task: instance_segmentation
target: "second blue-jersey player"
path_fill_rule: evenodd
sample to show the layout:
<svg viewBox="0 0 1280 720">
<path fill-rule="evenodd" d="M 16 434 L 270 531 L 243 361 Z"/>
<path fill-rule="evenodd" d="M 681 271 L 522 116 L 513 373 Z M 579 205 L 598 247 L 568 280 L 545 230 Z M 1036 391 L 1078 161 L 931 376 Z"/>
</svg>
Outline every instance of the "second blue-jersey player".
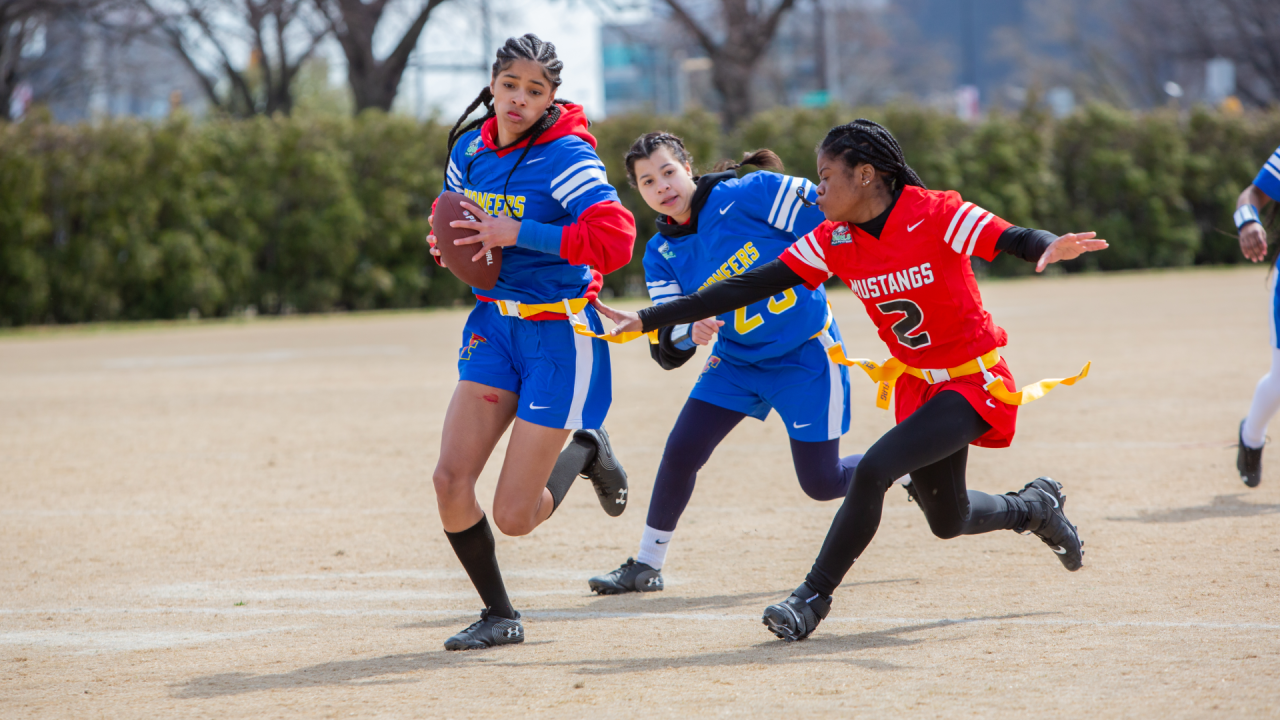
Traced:
<svg viewBox="0 0 1280 720">
<path fill-rule="evenodd" d="M 806 494 L 821 501 L 844 497 L 859 456 L 838 457 L 839 439 L 850 427 L 848 370 L 830 361 L 825 349 L 842 340 L 830 313 L 824 288 L 795 288 L 727 314 L 688 325 L 664 329 L 650 350 L 663 369 L 676 368 L 694 357 L 696 346 L 714 343 L 700 375 L 668 439 L 659 468 L 639 553 L 614 571 L 590 580 L 591 589 L 602 594 L 662 590 L 661 570 L 675 527 L 691 496 L 698 472 L 715 448 L 744 417 L 763 420 L 775 409 L 787 427 L 798 479 Z M 800 200 L 814 196 L 815 187 L 804 179 L 763 170 L 740 178 L 732 171 L 748 163 L 766 170 L 782 170 L 782 163 L 772 151 L 756 151 L 728 171 L 693 177 L 691 157 L 678 137 L 667 133 L 649 133 L 636 140 L 626 157 L 628 176 L 649 206 L 659 213 L 658 232 L 647 243 L 644 259 L 647 286 L 654 303 L 668 302 L 770 261 L 825 219 L 819 211 Z"/>
</svg>

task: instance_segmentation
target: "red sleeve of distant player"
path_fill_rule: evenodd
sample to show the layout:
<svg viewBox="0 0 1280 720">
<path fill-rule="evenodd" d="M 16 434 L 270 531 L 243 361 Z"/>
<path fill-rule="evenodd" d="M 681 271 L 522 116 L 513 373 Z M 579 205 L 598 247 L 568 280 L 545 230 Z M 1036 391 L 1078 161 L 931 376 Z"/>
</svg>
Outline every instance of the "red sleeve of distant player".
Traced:
<svg viewBox="0 0 1280 720">
<path fill-rule="evenodd" d="M 798 240 L 780 255 L 779 259 L 804 280 L 805 286 L 811 290 L 816 289 L 832 276 L 825 259 L 825 251 L 833 226 L 830 221 L 825 221 L 812 231 Z"/>
<path fill-rule="evenodd" d="M 945 223 L 945 233 L 942 241 L 959 254 L 975 256 L 988 261 L 993 260 L 998 252 L 995 247 L 996 243 L 1000 236 L 1012 224 L 972 203 L 963 201 L 956 191 L 948 191 L 943 194 L 942 208 L 939 213 L 941 222 Z"/>
<path fill-rule="evenodd" d="M 574 223 L 563 227 L 561 236 L 560 255 L 573 264 L 588 264 L 607 274 L 624 266 L 630 262 L 635 242 L 636 230 L 634 216 L 617 201 L 605 201 L 588 207 Z"/>
</svg>

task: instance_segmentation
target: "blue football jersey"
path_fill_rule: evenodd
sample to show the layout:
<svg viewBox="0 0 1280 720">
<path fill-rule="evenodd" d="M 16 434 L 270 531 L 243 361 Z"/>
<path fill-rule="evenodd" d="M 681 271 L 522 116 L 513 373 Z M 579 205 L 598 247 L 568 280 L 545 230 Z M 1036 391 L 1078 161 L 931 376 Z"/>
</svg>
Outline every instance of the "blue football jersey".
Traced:
<svg viewBox="0 0 1280 720">
<path fill-rule="evenodd" d="M 662 304 L 777 258 L 784 250 L 826 220 L 816 206 L 806 207 L 797 197 L 797 189 L 808 199 L 816 200 L 816 187 L 807 180 L 760 170 L 742 177 L 720 181 L 710 192 L 697 217 L 697 233 L 673 238 L 659 232 L 648 241 L 643 262 L 649 294 L 655 304 Z M 746 363 L 783 355 L 803 344 L 826 326 L 828 314 L 827 300 L 824 288 L 811 291 L 800 285 L 774 297 L 717 317 L 724 322 L 712 352 L 717 355 Z"/>
<path fill-rule="evenodd" d="M 522 149 L 515 149 L 500 156 L 482 143 L 480 130 L 475 130 L 460 137 L 451 153 L 446 173 L 445 190 L 462 193 L 488 214 L 495 215 L 505 209 L 510 217 L 561 227 L 574 223 L 584 210 L 600 202 L 618 201 L 617 193 L 608 183 L 604 166 L 592 146 L 580 137 L 569 135 L 535 145 L 522 160 Z M 502 247 L 502 265 L 497 284 L 492 290 L 474 292 L 490 298 L 531 303 L 544 303 L 583 296 L 591 277 L 588 265 L 574 265 L 558 255 L 520 247 Z M 517 161 L 521 163 L 506 182 Z"/>
<path fill-rule="evenodd" d="M 1280 148 L 1278 148 L 1269 158 L 1259 172 L 1253 183 L 1274 201 L 1280 202 Z"/>
</svg>

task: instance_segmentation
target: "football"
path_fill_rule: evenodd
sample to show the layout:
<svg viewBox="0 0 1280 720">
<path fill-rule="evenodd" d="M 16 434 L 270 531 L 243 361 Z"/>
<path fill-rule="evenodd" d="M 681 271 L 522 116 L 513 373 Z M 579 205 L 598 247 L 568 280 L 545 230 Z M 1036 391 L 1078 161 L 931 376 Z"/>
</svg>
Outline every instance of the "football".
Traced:
<svg viewBox="0 0 1280 720">
<path fill-rule="evenodd" d="M 440 257 L 447 269 L 469 286 L 481 290 L 490 290 L 496 285 L 501 269 L 502 251 L 500 247 L 492 248 L 476 262 L 471 259 L 479 249 L 479 245 L 454 245 L 454 240 L 475 235 L 477 231 L 466 228 L 455 228 L 450 225 L 451 221 L 460 220 L 476 221 L 475 216 L 460 204 L 464 201 L 472 202 L 462 194 L 454 192 L 445 192 L 438 199 L 434 212 L 432 232 L 436 239 Z"/>
</svg>

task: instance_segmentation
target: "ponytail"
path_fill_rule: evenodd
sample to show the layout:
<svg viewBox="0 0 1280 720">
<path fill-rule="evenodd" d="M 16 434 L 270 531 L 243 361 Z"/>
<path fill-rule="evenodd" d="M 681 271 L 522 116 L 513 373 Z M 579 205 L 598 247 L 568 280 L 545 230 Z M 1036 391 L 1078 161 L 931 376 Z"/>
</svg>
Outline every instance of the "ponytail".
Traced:
<svg viewBox="0 0 1280 720">
<path fill-rule="evenodd" d="M 741 162 L 735 163 L 727 159 L 717 162 L 713 168 L 713 172 L 721 172 L 738 169 L 745 165 L 753 165 L 762 170 L 767 170 L 781 173 L 785 170 L 783 163 L 779 156 L 770 149 L 765 148 L 749 152 L 744 152 Z"/>
</svg>

